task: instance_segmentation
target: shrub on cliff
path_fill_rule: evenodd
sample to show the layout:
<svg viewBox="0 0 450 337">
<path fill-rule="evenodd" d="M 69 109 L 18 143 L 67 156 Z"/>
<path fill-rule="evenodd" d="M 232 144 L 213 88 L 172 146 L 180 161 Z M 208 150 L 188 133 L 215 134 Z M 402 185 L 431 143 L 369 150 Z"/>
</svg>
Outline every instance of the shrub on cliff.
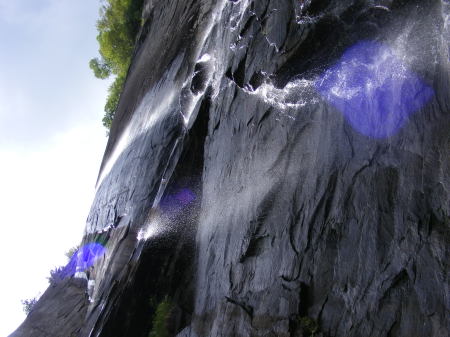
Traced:
<svg viewBox="0 0 450 337">
<path fill-rule="evenodd" d="M 109 90 L 109 94 L 105 108 L 106 113 L 103 119 L 103 125 L 109 129 L 111 125 L 131 59 L 134 47 L 135 39 L 140 27 L 143 0 L 105 0 L 100 10 L 100 18 L 97 22 L 99 48 L 100 58 L 95 58 L 89 61 L 89 65 L 97 78 L 104 79 L 114 75 L 115 79 Z"/>
<path fill-rule="evenodd" d="M 67 275 L 65 268 L 65 266 L 59 266 L 61 267 L 56 267 L 51 270 L 50 271 L 50 276 L 48 277 L 47 278 L 50 284 L 54 284 L 62 281 Z"/>
<path fill-rule="evenodd" d="M 75 253 L 77 253 L 79 249 L 79 245 L 78 245 L 76 246 L 75 246 L 69 249 L 65 254 L 66 258 L 67 257 L 69 263 Z"/>
<path fill-rule="evenodd" d="M 23 300 L 21 301 L 23 306 L 23 310 L 27 316 L 31 311 L 32 311 L 34 307 L 38 300 L 35 296 L 34 298 Z"/>
</svg>

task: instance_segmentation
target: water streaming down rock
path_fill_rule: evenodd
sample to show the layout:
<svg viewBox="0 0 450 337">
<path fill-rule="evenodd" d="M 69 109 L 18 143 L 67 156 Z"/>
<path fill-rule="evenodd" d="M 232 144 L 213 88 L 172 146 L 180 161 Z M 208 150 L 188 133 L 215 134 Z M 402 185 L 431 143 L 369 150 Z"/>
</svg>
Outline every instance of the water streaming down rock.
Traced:
<svg viewBox="0 0 450 337">
<path fill-rule="evenodd" d="M 449 211 L 450 205 L 449 2 L 441 0 L 239 0 L 235 1 L 151 0 L 144 7 L 145 19 L 107 146 L 92 207 L 82 243 L 100 242 L 106 250 L 86 272 L 86 278 L 68 278 L 50 287 L 25 322 L 12 336 L 149 336 L 156 304 L 168 295 L 175 306 L 169 319 L 170 335 L 182 337 L 255 336 L 447 336 L 449 331 Z"/>
</svg>

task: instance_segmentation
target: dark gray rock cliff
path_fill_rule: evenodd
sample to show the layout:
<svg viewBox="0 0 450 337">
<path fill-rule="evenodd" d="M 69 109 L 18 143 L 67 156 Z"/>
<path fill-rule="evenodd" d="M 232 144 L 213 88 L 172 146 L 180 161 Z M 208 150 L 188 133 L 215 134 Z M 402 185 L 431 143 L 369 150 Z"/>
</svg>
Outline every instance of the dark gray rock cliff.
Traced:
<svg viewBox="0 0 450 337">
<path fill-rule="evenodd" d="M 145 24 L 142 28 L 106 150 L 93 203 L 82 243 L 101 242 L 106 251 L 87 272 L 79 269 L 75 277 L 51 287 L 21 327 L 11 336 L 149 336 L 156 303 L 167 296 L 175 304 L 168 322 L 170 335 L 182 337 L 274 336 L 397 337 L 449 336 L 450 146 L 450 56 L 450 2 L 442 0 L 217 0 L 148 0 L 144 9 Z M 79 302 L 69 311 L 67 297 L 78 293 Z"/>
</svg>

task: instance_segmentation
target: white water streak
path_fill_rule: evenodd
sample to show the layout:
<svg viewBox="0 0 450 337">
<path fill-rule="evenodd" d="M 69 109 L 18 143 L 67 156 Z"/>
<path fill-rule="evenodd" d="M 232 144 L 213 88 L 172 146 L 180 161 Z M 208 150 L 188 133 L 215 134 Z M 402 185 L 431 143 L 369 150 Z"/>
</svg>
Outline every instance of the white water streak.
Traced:
<svg viewBox="0 0 450 337">
<path fill-rule="evenodd" d="M 176 92 L 171 86 L 173 79 L 174 68 L 177 70 L 180 60 L 174 63 L 169 71 L 169 75 L 165 83 L 159 83 L 148 92 L 144 97 L 138 107 L 133 114 L 130 122 L 125 127 L 123 131 L 115 145 L 113 150 L 101 172 L 97 184 L 98 189 L 102 182 L 112 169 L 121 155 L 133 141 L 146 132 L 165 116 L 167 115 L 176 96 Z M 162 97 L 162 100 L 155 99 Z"/>
<path fill-rule="evenodd" d="M 312 103 L 318 103 L 312 94 L 314 89 L 313 86 L 314 82 L 312 80 L 298 79 L 288 83 L 284 88 L 277 88 L 271 83 L 264 83 L 254 91 L 244 89 L 244 91 L 251 95 L 256 95 L 266 103 L 280 110 L 298 109 Z"/>
</svg>

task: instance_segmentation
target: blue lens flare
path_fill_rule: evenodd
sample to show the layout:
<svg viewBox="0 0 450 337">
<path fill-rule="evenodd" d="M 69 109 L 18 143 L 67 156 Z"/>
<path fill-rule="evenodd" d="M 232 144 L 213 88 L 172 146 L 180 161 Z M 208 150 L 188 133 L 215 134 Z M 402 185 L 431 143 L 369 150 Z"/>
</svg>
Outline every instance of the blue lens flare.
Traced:
<svg viewBox="0 0 450 337">
<path fill-rule="evenodd" d="M 170 194 L 166 196 L 161 200 L 160 205 L 161 210 L 165 213 L 175 215 L 185 208 L 187 206 L 193 202 L 197 198 L 194 192 L 188 188 L 181 188 Z"/>
<path fill-rule="evenodd" d="M 78 272 L 83 272 L 90 268 L 97 260 L 99 258 L 104 255 L 105 251 L 105 247 L 98 243 L 88 243 L 77 250 L 73 255 L 69 262 L 64 269 L 64 277 L 71 276 Z"/>
<path fill-rule="evenodd" d="M 392 49 L 380 43 L 371 41 L 362 41 L 346 50 L 338 62 L 324 73 L 315 83 L 316 90 L 332 105 L 344 114 L 346 119 L 354 129 L 362 134 L 375 138 L 385 138 L 393 135 L 406 124 L 410 115 L 419 110 L 431 99 L 434 94 L 433 89 L 426 84 L 414 73 L 407 69 L 407 65 L 397 57 Z"/>
<path fill-rule="evenodd" d="M 190 189 L 186 188 L 183 188 L 179 190 L 174 194 L 174 198 L 180 202 L 183 206 L 185 206 L 189 204 L 195 200 L 195 194 Z"/>
</svg>

